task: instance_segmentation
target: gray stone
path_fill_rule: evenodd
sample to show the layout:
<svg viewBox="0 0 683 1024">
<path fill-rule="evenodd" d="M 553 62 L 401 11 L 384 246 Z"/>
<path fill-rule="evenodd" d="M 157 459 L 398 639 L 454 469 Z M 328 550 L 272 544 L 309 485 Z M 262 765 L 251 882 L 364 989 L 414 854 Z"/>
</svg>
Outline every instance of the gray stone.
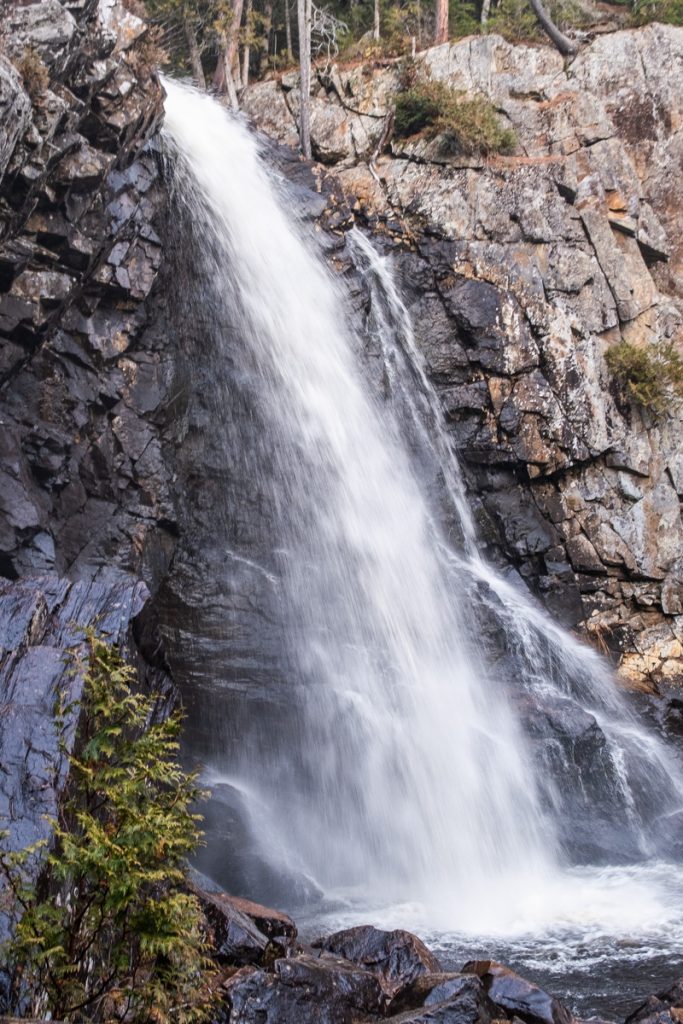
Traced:
<svg viewBox="0 0 683 1024">
<path fill-rule="evenodd" d="M 4 57 L 0 56 L 0 184 L 17 143 L 29 126 L 31 114 L 31 102 L 23 87 L 20 79 L 15 69 Z"/>
<path fill-rule="evenodd" d="M 57 0 L 41 0 L 41 2 L 27 5 L 11 5 L 7 25 L 12 41 L 12 46 L 15 52 L 21 52 L 22 48 L 31 48 L 36 50 L 46 64 L 59 70 L 63 70 L 68 60 L 70 45 L 77 30 L 77 24 L 72 14 Z"/>
</svg>

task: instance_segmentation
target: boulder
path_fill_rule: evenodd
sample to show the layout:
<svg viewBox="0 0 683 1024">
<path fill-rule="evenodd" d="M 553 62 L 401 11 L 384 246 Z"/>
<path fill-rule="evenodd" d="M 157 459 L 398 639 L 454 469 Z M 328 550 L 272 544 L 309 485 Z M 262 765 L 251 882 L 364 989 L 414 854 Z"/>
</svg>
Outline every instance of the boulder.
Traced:
<svg viewBox="0 0 683 1024">
<path fill-rule="evenodd" d="M 488 1024 L 502 1013 L 488 998 L 480 979 L 474 975 L 441 973 L 420 975 L 403 998 L 410 1007 L 418 1007 L 388 1018 L 396 1024 L 426 1024 L 431 1021 L 446 1024 Z"/>
<path fill-rule="evenodd" d="M 409 932 L 401 930 L 383 931 L 370 926 L 359 926 L 338 932 L 316 941 L 314 946 L 335 954 L 363 967 L 377 977 L 387 1000 L 394 1000 L 402 992 L 410 987 L 417 978 L 428 973 L 440 972 L 441 968 L 437 959 L 418 938 Z"/>
<path fill-rule="evenodd" d="M 470 961 L 464 965 L 463 972 L 473 974 L 480 978 L 490 1000 L 502 1008 L 509 1017 L 516 1015 L 528 1024 L 572 1024 L 573 1020 L 572 1014 L 556 998 L 520 976 L 510 969 L 494 961 Z"/>
<path fill-rule="evenodd" d="M 225 1000 L 230 1011 L 229 1024 L 353 1024 L 360 1015 L 375 1014 L 379 1011 L 381 992 L 378 980 L 370 972 L 339 958 L 324 954 L 319 957 L 303 954 L 292 958 L 274 961 L 274 973 L 247 969 L 237 972 L 225 985 Z"/>
<path fill-rule="evenodd" d="M 242 913 L 233 906 L 229 897 L 222 893 L 205 892 L 192 885 L 191 890 L 199 900 L 209 925 L 212 955 L 220 964 L 239 965 L 259 964 L 265 957 L 269 942 L 267 937 L 246 914 Z"/>
</svg>

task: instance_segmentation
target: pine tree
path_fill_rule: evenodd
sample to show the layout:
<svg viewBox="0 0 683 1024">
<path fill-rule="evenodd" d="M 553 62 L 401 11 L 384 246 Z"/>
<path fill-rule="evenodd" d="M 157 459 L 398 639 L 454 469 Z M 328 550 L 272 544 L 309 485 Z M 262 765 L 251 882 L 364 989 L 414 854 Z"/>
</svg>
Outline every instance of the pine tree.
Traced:
<svg viewBox="0 0 683 1024">
<path fill-rule="evenodd" d="M 210 1004 L 211 968 L 207 956 L 204 920 L 197 899 L 184 888 L 186 860 L 200 841 L 199 817 L 192 808 L 201 795 L 194 774 L 186 774 L 177 762 L 180 716 L 157 720 L 155 697 L 133 692 L 135 675 L 114 649 L 90 633 L 88 665 L 84 684 L 78 754 L 71 754 L 68 794 L 53 825 L 54 835 L 38 885 L 27 882 L 28 860 L 44 853 L 45 842 L 16 854 L 0 852 L 0 876 L 13 904 L 13 937 L 5 946 L 3 960 L 11 979 L 13 1010 L 23 1016 L 46 1016 L 75 1022 L 111 1020 L 187 1024 L 204 1019 Z"/>
</svg>

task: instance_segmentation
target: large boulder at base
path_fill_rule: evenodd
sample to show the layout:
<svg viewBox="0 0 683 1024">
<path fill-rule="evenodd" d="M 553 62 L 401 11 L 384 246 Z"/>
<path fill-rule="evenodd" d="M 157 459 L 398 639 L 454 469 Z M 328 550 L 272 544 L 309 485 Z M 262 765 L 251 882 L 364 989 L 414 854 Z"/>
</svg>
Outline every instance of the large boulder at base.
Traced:
<svg viewBox="0 0 683 1024">
<path fill-rule="evenodd" d="M 370 972 L 339 958 L 323 953 L 319 958 L 305 954 L 293 958 L 276 960 L 273 973 L 246 968 L 236 973 L 225 985 L 225 998 L 231 1024 L 352 1024 L 361 1017 L 376 1014 L 380 1007 L 381 989 L 378 981 Z"/>
<path fill-rule="evenodd" d="M 668 991 L 650 996 L 647 1000 L 633 1011 L 626 1019 L 625 1024 L 636 1024 L 636 1022 L 647 1022 L 647 1024 L 665 1024 L 670 1020 L 679 1024 L 683 1017 L 683 978 L 676 981 Z"/>
<path fill-rule="evenodd" d="M 572 1024 L 573 1018 L 570 1012 L 554 997 L 508 968 L 494 961 L 470 961 L 464 965 L 463 972 L 473 974 L 479 977 L 491 1001 L 501 1007 L 508 1016 L 516 1015 L 529 1024 Z"/>
<path fill-rule="evenodd" d="M 193 884 L 191 889 L 200 901 L 212 932 L 213 955 L 220 962 L 239 965 L 260 964 L 269 950 L 275 949 L 282 953 L 296 936 L 296 927 L 291 919 L 281 912 L 264 907 L 248 900 L 230 896 L 222 892 L 209 892 Z"/>
<path fill-rule="evenodd" d="M 393 1000 L 421 975 L 440 972 L 441 964 L 418 937 L 405 930 L 383 931 L 370 926 L 360 926 L 341 931 L 315 942 L 315 946 L 363 966 L 377 977 L 387 1000 Z"/>
</svg>

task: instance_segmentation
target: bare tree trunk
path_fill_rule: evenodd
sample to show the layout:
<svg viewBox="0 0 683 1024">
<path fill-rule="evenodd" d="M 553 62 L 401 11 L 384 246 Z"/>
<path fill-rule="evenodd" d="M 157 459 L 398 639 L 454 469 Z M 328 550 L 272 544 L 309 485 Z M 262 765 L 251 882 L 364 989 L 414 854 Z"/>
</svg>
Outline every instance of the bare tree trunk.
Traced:
<svg viewBox="0 0 683 1024">
<path fill-rule="evenodd" d="M 312 156 L 310 133 L 310 92 L 311 70 L 311 21 L 312 15 L 311 0 L 297 0 L 297 6 L 299 37 L 300 81 L 300 126 L 299 130 L 301 150 L 305 158 L 310 160 Z"/>
<path fill-rule="evenodd" d="M 287 54 L 287 58 L 291 61 L 293 55 L 291 21 L 289 0 L 284 0 L 285 14 L 286 49 Z"/>
<path fill-rule="evenodd" d="M 373 39 L 378 42 L 380 38 L 380 0 L 374 0 L 374 14 L 373 35 Z"/>
<path fill-rule="evenodd" d="M 543 29 L 558 49 L 563 55 L 568 56 L 576 54 L 578 50 L 578 46 L 564 35 L 555 25 L 540 0 L 529 0 L 530 5 Z"/>
<path fill-rule="evenodd" d="M 213 86 L 215 91 L 220 94 L 226 93 L 229 99 L 230 105 L 233 110 L 238 110 L 239 106 L 235 84 L 232 72 L 232 65 L 234 61 L 234 53 L 230 55 L 230 43 L 227 32 L 220 29 L 217 33 L 220 50 L 219 57 L 213 80 Z"/>
<path fill-rule="evenodd" d="M 252 21 L 253 0 L 247 0 L 246 16 L 245 20 L 246 36 L 243 52 L 242 87 L 247 88 L 249 81 L 250 45 L 252 27 L 251 23 Z"/>
<path fill-rule="evenodd" d="M 194 28 L 189 12 L 184 7 L 183 12 L 183 25 L 189 51 L 193 77 L 196 86 L 202 90 L 206 90 L 206 82 L 201 61 L 201 57 L 198 43 Z"/>
<path fill-rule="evenodd" d="M 238 111 L 240 107 L 236 85 L 234 81 L 234 61 L 238 55 L 238 49 L 240 41 L 240 26 L 242 22 L 242 12 L 244 5 L 244 0 L 232 0 L 232 14 L 228 27 L 218 34 L 218 38 L 222 54 L 222 60 L 225 70 L 225 89 L 233 111 Z"/>
<path fill-rule="evenodd" d="M 237 90 L 239 91 L 242 89 L 241 70 L 241 59 L 238 51 L 235 55 L 233 62 L 233 78 Z"/>
<path fill-rule="evenodd" d="M 436 0 L 436 19 L 434 44 L 439 45 L 448 41 L 448 23 L 449 17 L 448 4 L 448 0 Z"/>
<path fill-rule="evenodd" d="M 481 16 L 480 20 L 482 25 L 486 24 L 489 17 L 491 4 L 491 0 L 483 0 L 482 5 Z"/>
<path fill-rule="evenodd" d="M 224 56 L 227 76 L 234 79 L 232 71 L 238 51 L 239 33 L 242 19 L 243 7 L 243 0 L 233 0 L 232 5 L 232 16 L 229 27 L 226 33 L 226 41 L 224 51 Z"/>
<path fill-rule="evenodd" d="M 222 95 L 227 91 L 227 78 L 225 68 L 224 56 L 223 52 L 219 52 L 218 58 L 212 81 L 212 88 L 215 94 Z"/>
</svg>

